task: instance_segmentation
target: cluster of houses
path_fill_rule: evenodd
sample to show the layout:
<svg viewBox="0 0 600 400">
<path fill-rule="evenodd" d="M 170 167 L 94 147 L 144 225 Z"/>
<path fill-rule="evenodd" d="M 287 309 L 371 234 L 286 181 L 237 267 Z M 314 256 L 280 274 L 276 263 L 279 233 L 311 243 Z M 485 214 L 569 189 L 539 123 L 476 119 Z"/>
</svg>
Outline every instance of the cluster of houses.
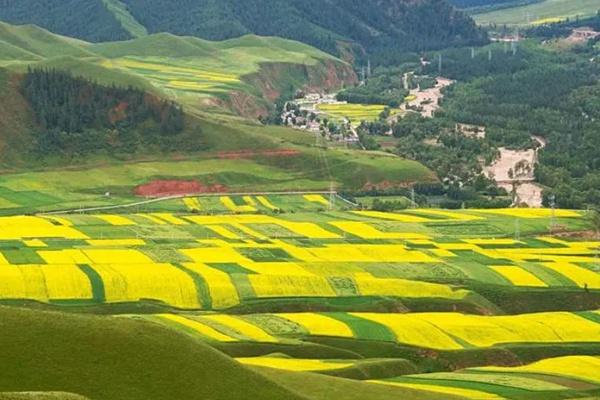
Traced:
<svg viewBox="0 0 600 400">
<path fill-rule="evenodd" d="M 327 116 L 328 115 L 319 109 L 319 105 L 343 105 L 348 103 L 346 102 L 338 101 L 334 94 L 309 93 L 286 104 L 281 115 L 282 123 L 287 126 L 312 133 L 318 133 L 330 140 L 335 141 L 349 143 L 359 143 L 359 136 L 349 120 L 345 119 L 334 121 Z"/>
</svg>

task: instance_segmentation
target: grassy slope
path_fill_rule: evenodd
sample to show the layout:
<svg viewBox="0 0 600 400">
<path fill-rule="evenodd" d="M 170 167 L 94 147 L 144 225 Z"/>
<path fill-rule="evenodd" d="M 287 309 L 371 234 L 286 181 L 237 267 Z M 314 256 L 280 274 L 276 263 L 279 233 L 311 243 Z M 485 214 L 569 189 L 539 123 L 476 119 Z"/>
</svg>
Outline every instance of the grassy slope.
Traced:
<svg viewBox="0 0 600 400">
<path fill-rule="evenodd" d="M 116 19 L 120 22 L 124 29 L 130 33 L 134 37 L 139 37 L 147 35 L 148 33 L 147 29 L 136 20 L 129 12 L 124 4 L 119 0 L 103 0 L 104 3 L 108 10 L 115 15 Z"/>
<path fill-rule="evenodd" d="M 499 10 L 487 13 L 478 14 L 473 16 L 478 24 L 486 25 L 492 23 L 498 24 L 519 25 L 527 25 L 528 19 L 532 23 L 550 18 L 558 18 L 563 19 L 568 18 L 582 17 L 594 15 L 600 8 L 600 3 L 596 0 L 544 0 L 546 1 L 525 6 L 516 7 Z"/>
<path fill-rule="evenodd" d="M 328 400 L 332 399 L 349 400 L 362 400 L 366 399 L 373 400 L 403 399 L 410 400 L 436 400 L 440 399 L 440 394 L 429 392 L 400 388 L 331 377 L 317 374 L 292 372 L 270 369 L 272 368 L 253 367 L 253 369 L 288 389 L 300 392 L 307 396 L 313 400 Z M 450 400 L 459 399 L 463 397 L 444 394 L 444 399 Z"/>
<path fill-rule="evenodd" d="M 147 322 L 109 317 L 89 317 L 0 307 L 0 341 L 5 344 L 0 347 L 0 357 L 4 365 L 12 367 L 0 373 L 0 392 L 41 391 L 64 390 L 81 394 L 97 400 L 205 399 L 228 400 L 253 398 L 266 400 L 285 399 L 293 400 L 301 398 L 250 371 L 221 354 L 186 335 L 179 334 Z"/>
</svg>

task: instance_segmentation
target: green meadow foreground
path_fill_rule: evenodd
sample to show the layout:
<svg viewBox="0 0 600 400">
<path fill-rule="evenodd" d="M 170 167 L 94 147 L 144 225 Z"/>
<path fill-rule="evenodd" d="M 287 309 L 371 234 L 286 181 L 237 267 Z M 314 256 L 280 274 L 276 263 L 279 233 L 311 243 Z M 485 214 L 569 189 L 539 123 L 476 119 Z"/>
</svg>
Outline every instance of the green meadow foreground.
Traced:
<svg viewBox="0 0 600 400">
<path fill-rule="evenodd" d="M 322 194 L 224 196 L 175 198 L 122 213 L 9 216 L 0 218 L 0 341 L 12 344 L 0 347 L 0 359 L 14 367 L 0 377 L 0 399 L 79 399 L 192 399 L 330 399 L 333 393 L 342 399 L 439 399 L 556 399 L 600 396 L 600 241 L 595 241 L 585 212 L 539 209 L 457 210 L 413 209 L 395 213 L 357 210 L 338 198 L 334 205 Z"/>
</svg>

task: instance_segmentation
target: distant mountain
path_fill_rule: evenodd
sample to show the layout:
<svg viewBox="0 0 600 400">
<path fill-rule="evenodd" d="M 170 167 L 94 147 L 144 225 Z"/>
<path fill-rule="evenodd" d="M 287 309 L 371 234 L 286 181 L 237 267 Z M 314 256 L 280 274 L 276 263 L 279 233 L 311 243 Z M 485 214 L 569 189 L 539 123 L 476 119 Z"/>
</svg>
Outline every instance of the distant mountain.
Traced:
<svg viewBox="0 0 600 400">
<path fill-rule="evenodd" d="M 482 43 L 486 41 L 486 34 L 466 15 L 442 0 L 243 0 L 97 0 L 0 0 L 0 19 L 13 23 L 34 23 L 57 33 L 96 42 L 121 40 L 149 33 L 167 32 L 213 40 L 221 40 L 253 33 L 264 36 L 278 36 L 303 42 L 333 54 L 351 57 L 367 54 L 383 62 L 403 52 Z"/>
<path fill-rule="evenodd" d="M 16 24 L 34 24 L 45 28 L 55 33 L 94 42 L 108 41 L 129 39 L 133 36 L 125 30 L 115 14 L 110 11 L 102 0 L 0 0 L 0 20 Z"/>
</svg>

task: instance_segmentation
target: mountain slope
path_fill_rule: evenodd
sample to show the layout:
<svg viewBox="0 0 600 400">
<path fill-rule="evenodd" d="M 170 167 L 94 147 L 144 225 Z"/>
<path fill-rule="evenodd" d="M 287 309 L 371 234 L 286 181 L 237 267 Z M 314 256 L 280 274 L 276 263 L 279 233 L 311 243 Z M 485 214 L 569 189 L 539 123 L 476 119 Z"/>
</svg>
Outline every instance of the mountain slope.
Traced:
<svg viewBox="0 0 600 400">
<path fill-rule="evenodd" d="M 134 16 L 152 32 L 165 31 L 202 37 L 217 40 L 250 33 L 279 36 L 301 41 L 335 54 L 339 54 L 341 42 L 352 42 L 373 55 L 389 49 L 417 50 L 478 42 L 483 40 L 484 36 L 468 17 L 452 8 L 447 2 L 439 0 L 379 0 L 372 2 L 352 0 L 307 0 L 298 2 L 289 0 L 253 0 L 240 3 L 234 0 L 200 0 L 192 2 L 184 0 L 165 2 L 158 0 L 124 0 Z"/>
<path fill-rule="evenodd" d="M 267 113 L 271 103 L 292 86 L 298 88 L 309 86 L 317 87 L 321 90 L 333 90 L 356 81 L 356 77 L 350 65 L 328 54 L 302 43 L 274 37 L 260 37 L 251 35 L 220 42 L 213 42 L 194 37 L 182 37 L 167 33 L 154 34 L 131 40 L 96 44 L 56 35 L 34 25 L 16 26 L 0 22 L 0 65 L 21 72 L 25 71 L 27 65 L 65 70 L 94 80 L 106 85 L 133 86 L 182 103 L 194 111 L 210 108 L 254 118 Z"/>
<path fill-rule="evenodd" d="M 56 33 L 95 42 L 99 41 L 120 40 L 131 38 L 131 34 L 125 30 L 114 14 L 110 12 L 101 0 L 5 0 L 0 2 L 0 20 L 15 24 L 33 24 L 38 25 Z"/>
<path fill-rule="evenodd" d="M 478 29 L 470 18 L 443 0 L 376 0 L 367 2 L 356 0 L 248 0 L 241 2 L 234 0 L 66 0 L 9 0 L 0 7 L 0 20 L 18 23 L 35 23 L 59 33 L 92 41 L 120 40 L 149 33 L 169 32 L 178 35 L 194 36 L 211 40 L 221 40 L 251 34 L 266 36 L 278 36 L 303 42 L 337 55 L 347 54 L 349 48 L 354 54 L 360 56 L 366 51 L 373 57 L 384 60 L 390 51 L 411 51 L 479 43 L 486 40 L 485 33 Z M 65 20 L 63 13 L 71 16 Z"/>
</svg>

